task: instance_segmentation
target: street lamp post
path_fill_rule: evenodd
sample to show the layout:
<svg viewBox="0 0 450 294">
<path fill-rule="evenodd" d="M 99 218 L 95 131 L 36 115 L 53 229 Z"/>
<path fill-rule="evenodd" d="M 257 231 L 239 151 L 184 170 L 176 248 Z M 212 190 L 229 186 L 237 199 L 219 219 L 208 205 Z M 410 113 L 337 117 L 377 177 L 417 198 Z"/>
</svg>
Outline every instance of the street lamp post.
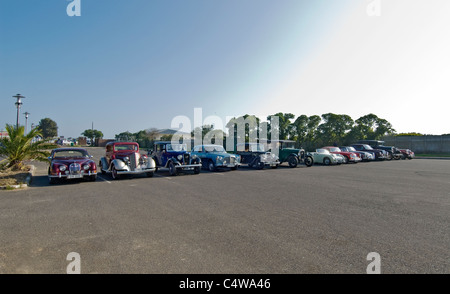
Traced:
<svg viewBox="0 0 450 294">
<path fill-rule="evenodd" d="M 29 115 L 30 114 L 32 113 L 26 112 L 24 113 L 26 121 L 25 126 L 25 136 L 27 133 L 27 122 Z"/>
<path fill-rule="evenodd" d="M 17 102 L 15 104 L 17 108 L 17 114 L 16 127 L 18 130 L 19 124 L 19 118 L 20 108 L 23 103 L 22 103 L 21 99 L 25 98 L 25 97 L 19 94 L 16 95 L 12 97 L 17 99 Z"/>
</svg>

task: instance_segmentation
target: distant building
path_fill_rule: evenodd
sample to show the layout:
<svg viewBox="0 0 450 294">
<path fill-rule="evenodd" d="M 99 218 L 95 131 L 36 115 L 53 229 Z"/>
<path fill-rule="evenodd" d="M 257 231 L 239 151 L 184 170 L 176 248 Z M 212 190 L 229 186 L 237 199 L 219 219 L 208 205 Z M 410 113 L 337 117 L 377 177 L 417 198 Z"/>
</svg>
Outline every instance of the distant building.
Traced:
<svg viewBox="0 0 450 294">
<path fill-rule="evenodd" d="M 5 131 L 1 131 L 0 134 L 0 138 L 9 138 L 9 136 L 7 132 Z"/>
</svg>

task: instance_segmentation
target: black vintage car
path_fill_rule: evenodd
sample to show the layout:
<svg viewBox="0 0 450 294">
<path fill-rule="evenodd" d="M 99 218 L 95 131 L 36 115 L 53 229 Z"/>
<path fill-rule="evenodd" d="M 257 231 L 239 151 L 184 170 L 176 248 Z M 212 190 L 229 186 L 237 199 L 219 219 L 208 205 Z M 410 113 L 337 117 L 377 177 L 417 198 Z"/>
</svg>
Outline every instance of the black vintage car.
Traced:
<svg viewBox="0 0 450 294">
<path fill-rule="evenodd" d="M 387 152 L 381 149 L 375 149 L 370 146 L 371 145 L 365 144 L 352 144 L 351 146 L 355 148 L 358 151 L 365 151 L 374 154 L 376 160 L 385 160 L 386 158 Z"/>
<path fill-rule="evenodd" d="M 258 169 L 262 169 L 266 166 L 270 166 L 272 168 L 277 168 L 280 164 L 279 158 L 274 154 L 265 150 L 265 145 L 258 143 L 241 143 L 236 145 L 236 154 L 240 155 L 241 159 L 241 164 L 246 164 L 250 167 Z"/>
</svg>

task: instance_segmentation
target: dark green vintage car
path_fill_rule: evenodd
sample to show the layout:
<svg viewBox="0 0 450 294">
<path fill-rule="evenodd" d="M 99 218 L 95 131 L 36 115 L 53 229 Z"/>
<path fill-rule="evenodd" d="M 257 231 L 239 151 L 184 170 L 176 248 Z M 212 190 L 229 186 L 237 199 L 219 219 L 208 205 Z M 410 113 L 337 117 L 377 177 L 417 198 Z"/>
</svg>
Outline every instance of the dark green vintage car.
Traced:
<svg viewBox="0 0 450 294">
<path fill-rule="evenodd" d="M 267 145 L 267 150 L 271 150 L 274 154 L 278 148 L 278 155 L 280 164 L 287 162 L 290 167 L 294 168 L 298 166 L 299 164 L 303 164 L 307 167 L 311 167 L 314 163 L 313 157 L 303 149 L 299 149 L 294 147 L 296 141 L 288 140 L 268 140 L 265 142 Z"/>
</svg>

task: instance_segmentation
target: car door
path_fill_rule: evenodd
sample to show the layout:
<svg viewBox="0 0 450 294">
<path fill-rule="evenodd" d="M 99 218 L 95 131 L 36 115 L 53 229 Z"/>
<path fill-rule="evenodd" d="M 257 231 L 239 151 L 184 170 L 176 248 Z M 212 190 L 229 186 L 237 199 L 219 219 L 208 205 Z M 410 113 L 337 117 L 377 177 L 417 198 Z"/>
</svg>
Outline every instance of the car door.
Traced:
<svg viewBox="0 0 450 294">
<path fill-rule="evenodd" d="M 166 160 L 164 160 L 164 156 L 165 146 L 164 144 L 156 144 L 155 149 L 154 158 L 155 156 L 156 164 L 159 166 L 165 166 L 166 162 Z"/>
</svg>

